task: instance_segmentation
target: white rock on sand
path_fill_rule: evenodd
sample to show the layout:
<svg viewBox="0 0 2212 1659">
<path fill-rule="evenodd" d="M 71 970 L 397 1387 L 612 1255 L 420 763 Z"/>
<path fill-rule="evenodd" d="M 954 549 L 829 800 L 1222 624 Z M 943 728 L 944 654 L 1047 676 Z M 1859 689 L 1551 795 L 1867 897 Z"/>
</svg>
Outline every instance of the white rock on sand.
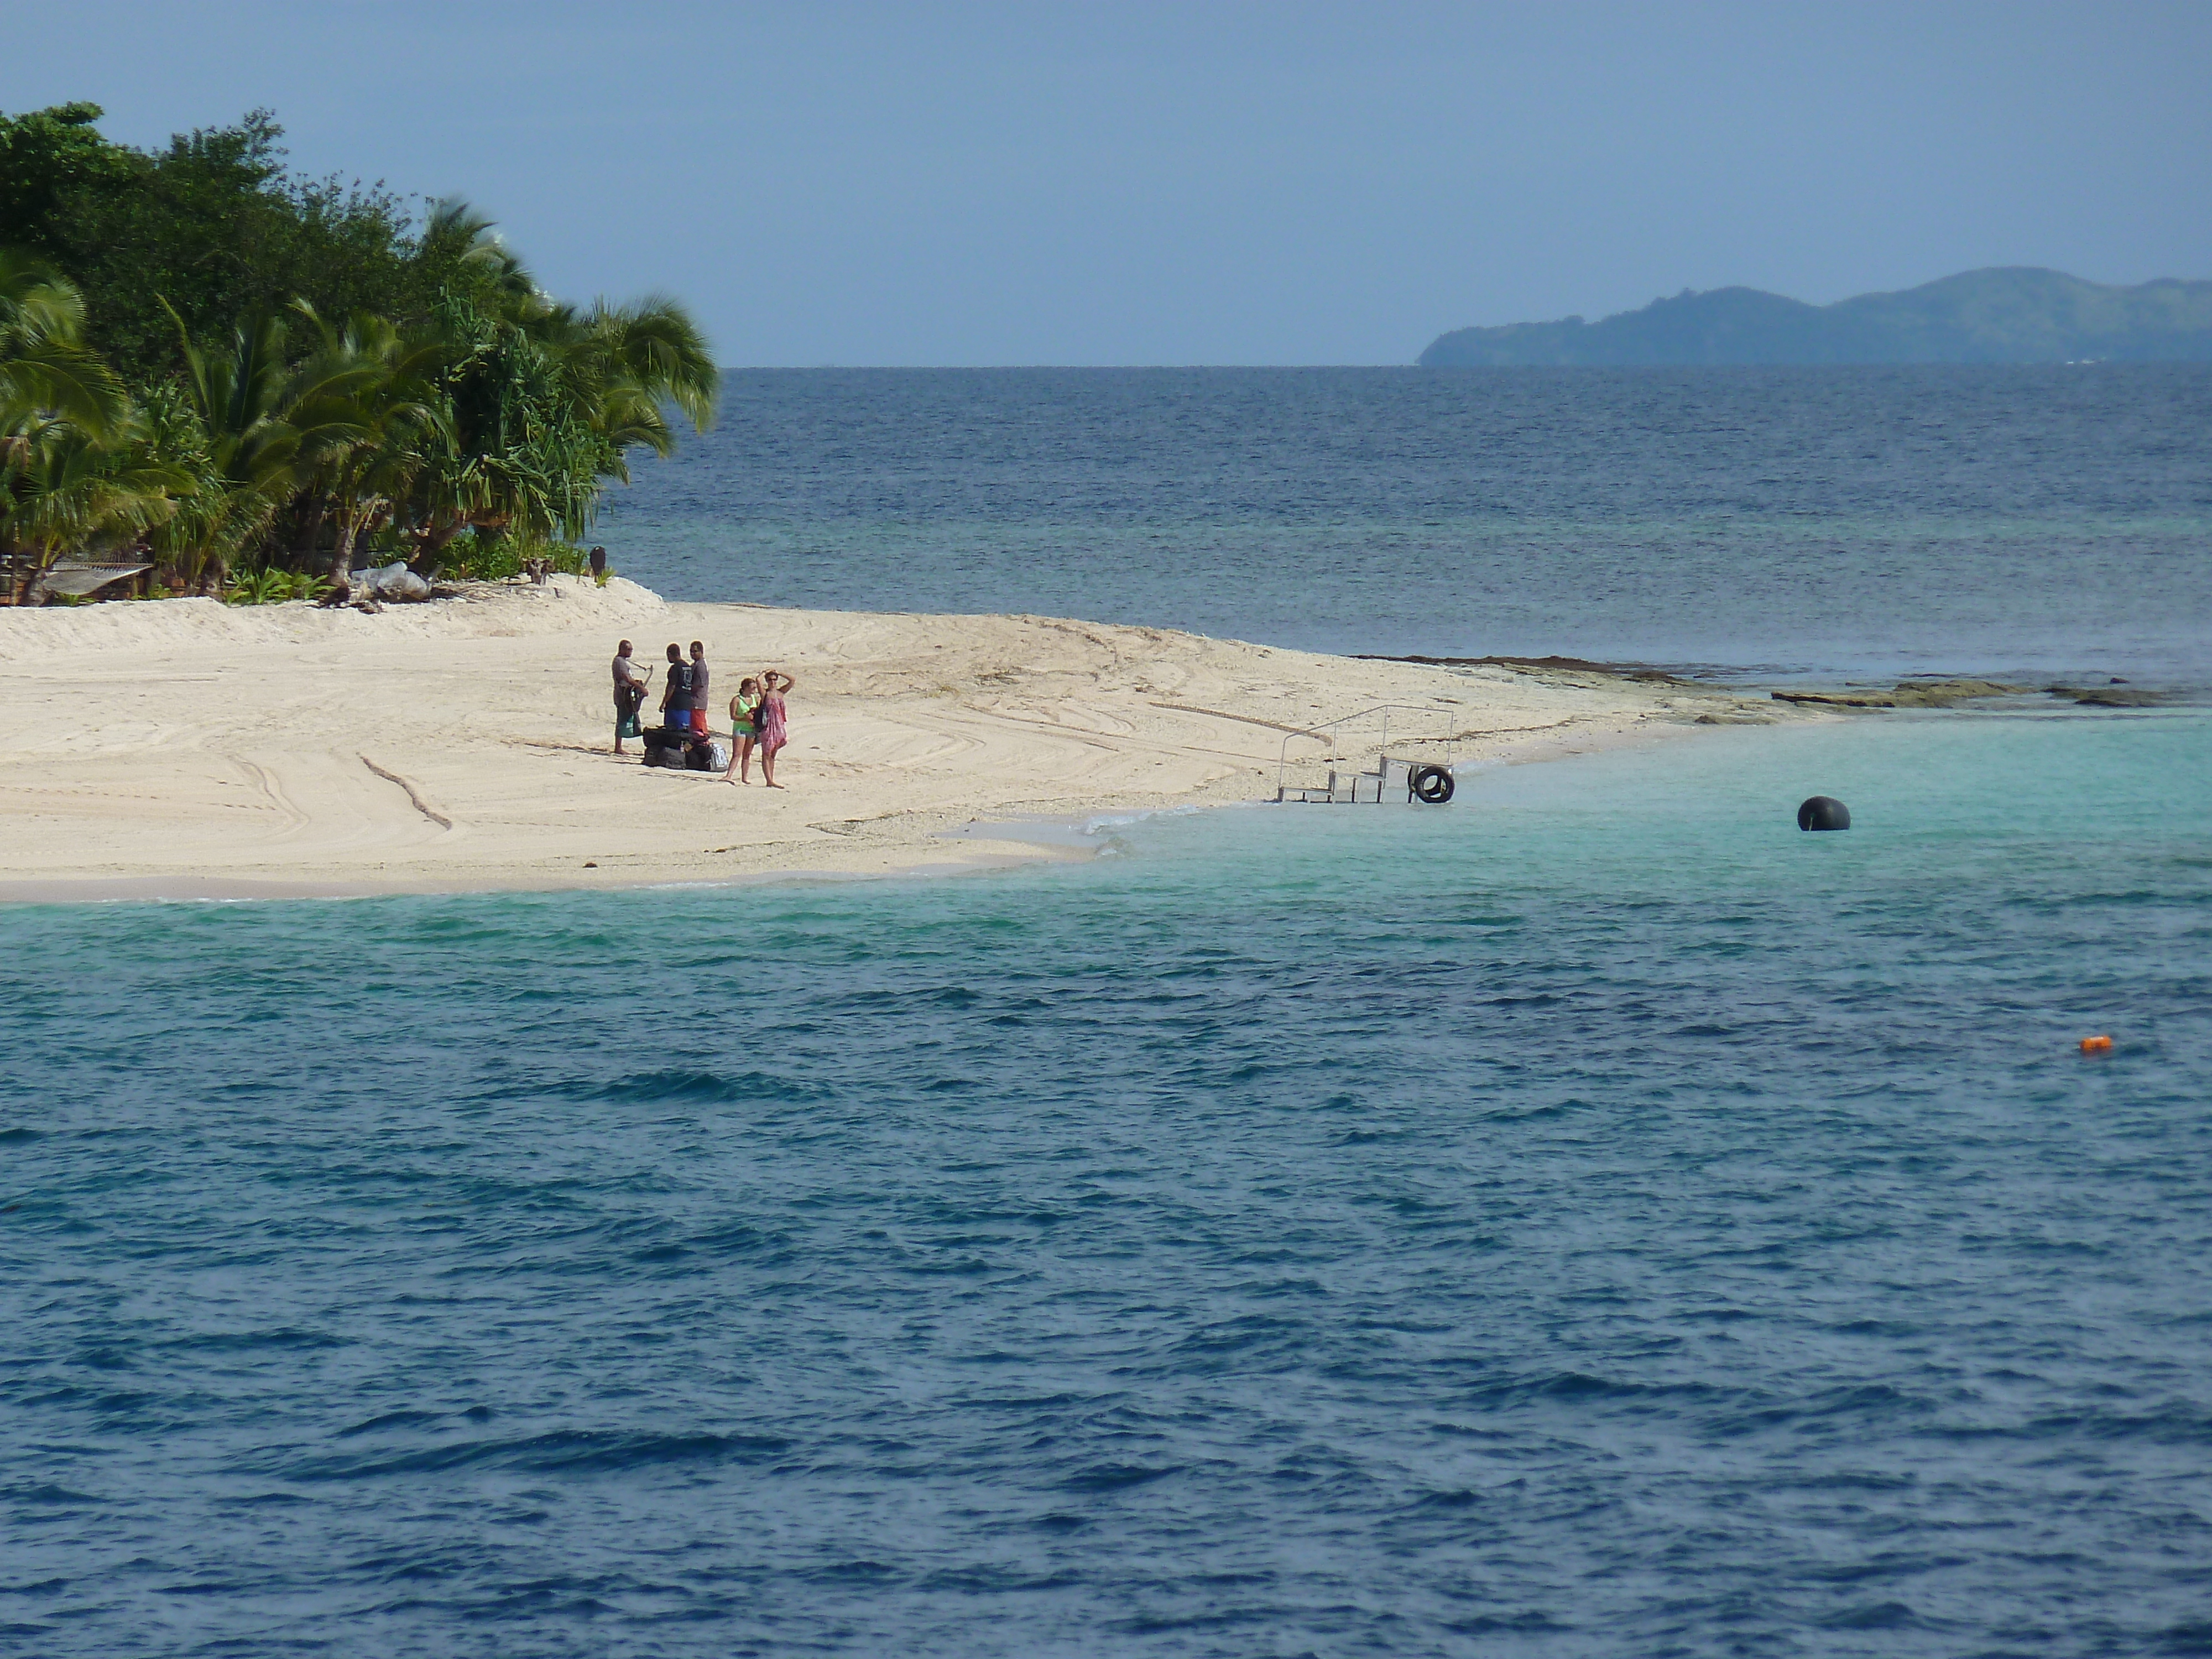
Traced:
<svg viewBox="0 0 2212 1659">
<path fill-rule="evenodd" d="M 1577 751 L 1729 707 L 1730 699 L 1674 686 L 1332 658 L 1162 630 L 1025 617 L 934 617 L 670 605 L 636 584 L 559 578 L 545 586 L 487 586 L 459 599 L 368 614 L 295 605 L 238 610 L 198 599 L 0 612 L 0 898 L 241 896 L 565 888 L 808 872 L 866 874 L 1066 855 L 1021 840 L 942 833 L 973 822 L 1272 798 L 1284 731 L 1387 702 L 1423 705 L 1462 733 L 1462 763 Z M 623 636 L 656 671 L 670 642 L 707 642 L 717 723 L 743 675 L 775 665 L 797 678 L 778 789 L 725 786 L 716 775 L 654 769 L 612 757 L 609 659 Z"/>
</svg>

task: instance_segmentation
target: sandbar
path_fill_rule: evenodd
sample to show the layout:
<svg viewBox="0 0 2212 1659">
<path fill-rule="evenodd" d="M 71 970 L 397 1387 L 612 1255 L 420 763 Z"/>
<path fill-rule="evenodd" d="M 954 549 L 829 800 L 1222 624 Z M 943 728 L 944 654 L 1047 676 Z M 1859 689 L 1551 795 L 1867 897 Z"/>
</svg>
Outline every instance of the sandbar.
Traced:
<svg viewBox="0 0 2212 1659">
<path fill-rule="evenodd" d="M 1582 752 L 1693 725 L 1762 717 L 1756 703 L 1718 690 L 1604 675 L 1340 658 L 1151 628 L 1026 616 L 928 616 L 670 603 L 635 583 L 556 577 L 549 584 L 488 584 L 374 615 L 299 604 L 238 608 L 198 599 L 0 611 L 0 900 L 205 899 L 590 888 L 982 869 L 1073 855 L 1066 844 L 994 824 L 1273 799 L 1285 734 L 1378 703 L 1419 708 L 1400 726 L 1449 732 L 1462 767 Z M 641 764 L 613 757 L 610 659 L 622 637 L 651 665 L 671 641 L 707 643 L 719 709 L 744 674 L 773 665 L 797 678 L 778 791 Z"/>
</svg>

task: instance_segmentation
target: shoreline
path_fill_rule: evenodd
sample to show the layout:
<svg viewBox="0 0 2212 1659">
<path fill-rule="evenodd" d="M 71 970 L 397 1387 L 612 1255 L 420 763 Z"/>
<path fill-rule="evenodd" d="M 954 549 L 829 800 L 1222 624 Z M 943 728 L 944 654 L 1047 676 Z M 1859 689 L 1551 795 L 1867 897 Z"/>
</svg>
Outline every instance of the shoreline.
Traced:
<svg viewBox="0 0 2212 1659">
<path fill-rule="evenodd" d="M 894 878 L 981 872 L 1088 856 L 1079 846 L 1004 829 L 1272 799 L 1283 753 L 1325 755 L 1304 732 L 1374 704 L 1401 711 L 1394 749 L 1450 739 L 1458 764 L 1522 763 L 1683 734 L 1694 726 L 1832 720 L 1736 690 L 1594 672 L 1334 657 L 1157 629 L 1025 616 L 930 616 L 670 604 L 635 584 L 556 578 L 547 585 L 494 584 L 375 616 L 294 605 L 235 609 L 199 599 L 0 612 L 0 823 L 8 849 L 0 903 L 241 901 Z M 652 665 L 666 641 L 706 641 L 718 714 L 741 676 L 772 664 L 798 677 L 780 791 L 723 785 L 718 775 L 658 770 L 613 757 L 607 662 L 622 636 Z M 1340 730 L 1338 763 L 1360 766 L 1358 728 Z"/>
</svg>

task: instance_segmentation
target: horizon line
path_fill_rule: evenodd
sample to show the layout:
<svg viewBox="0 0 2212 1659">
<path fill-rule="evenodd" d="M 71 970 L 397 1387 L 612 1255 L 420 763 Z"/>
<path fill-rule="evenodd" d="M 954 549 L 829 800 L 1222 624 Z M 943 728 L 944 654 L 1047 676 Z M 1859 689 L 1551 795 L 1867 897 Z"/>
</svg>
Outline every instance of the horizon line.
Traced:
<svg viewBox="0 0 2212 1659">
<path fill-rule="evenodd" d="M 1976 362 L 1921 360 L 1871 362 L 1795 362 L 1558 364 L 1422 364 L 1417 362 L 1311 363 L 1221 362 L 1156 363 L 903 363 L 731 364 L 716 366 L 720 374 L 765 373 L 1130 373 L 1258 371 L 1288 372 L 1400 369 L 1427 374 L 1503 373 L 1735 372 L 1748 370 L 1792 369 L 1831 371 L 1895 368 L 2004 369 L 2071 367 L 2139 368 L 2207 367 L 2201 359 L 2071 360 Z"/>
</svg>

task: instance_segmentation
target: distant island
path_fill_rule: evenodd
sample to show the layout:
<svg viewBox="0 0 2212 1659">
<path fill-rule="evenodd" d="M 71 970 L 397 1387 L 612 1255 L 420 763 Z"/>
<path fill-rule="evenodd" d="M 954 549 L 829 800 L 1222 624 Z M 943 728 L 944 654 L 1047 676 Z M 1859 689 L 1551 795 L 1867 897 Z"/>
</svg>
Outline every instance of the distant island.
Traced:
<svg viewBox="0 0 2212 1659">
<path fill-rule="evenodd" d="M 1899 292 L 1863 295 L 1821 307 L 1741 286 L 1682 294 L 1590 324 L 1576 315 L 1557 321 L 1459 329 L 1440 336 L 1417 360 L 1423 366 L 2040 363 L 2085 361 L 2212 362 L 2212 281 L 2157 280 L 2133 287 L 2101 285 L 2043 268 L 2008 267 L 1971 270 Z"/>
</svg>

